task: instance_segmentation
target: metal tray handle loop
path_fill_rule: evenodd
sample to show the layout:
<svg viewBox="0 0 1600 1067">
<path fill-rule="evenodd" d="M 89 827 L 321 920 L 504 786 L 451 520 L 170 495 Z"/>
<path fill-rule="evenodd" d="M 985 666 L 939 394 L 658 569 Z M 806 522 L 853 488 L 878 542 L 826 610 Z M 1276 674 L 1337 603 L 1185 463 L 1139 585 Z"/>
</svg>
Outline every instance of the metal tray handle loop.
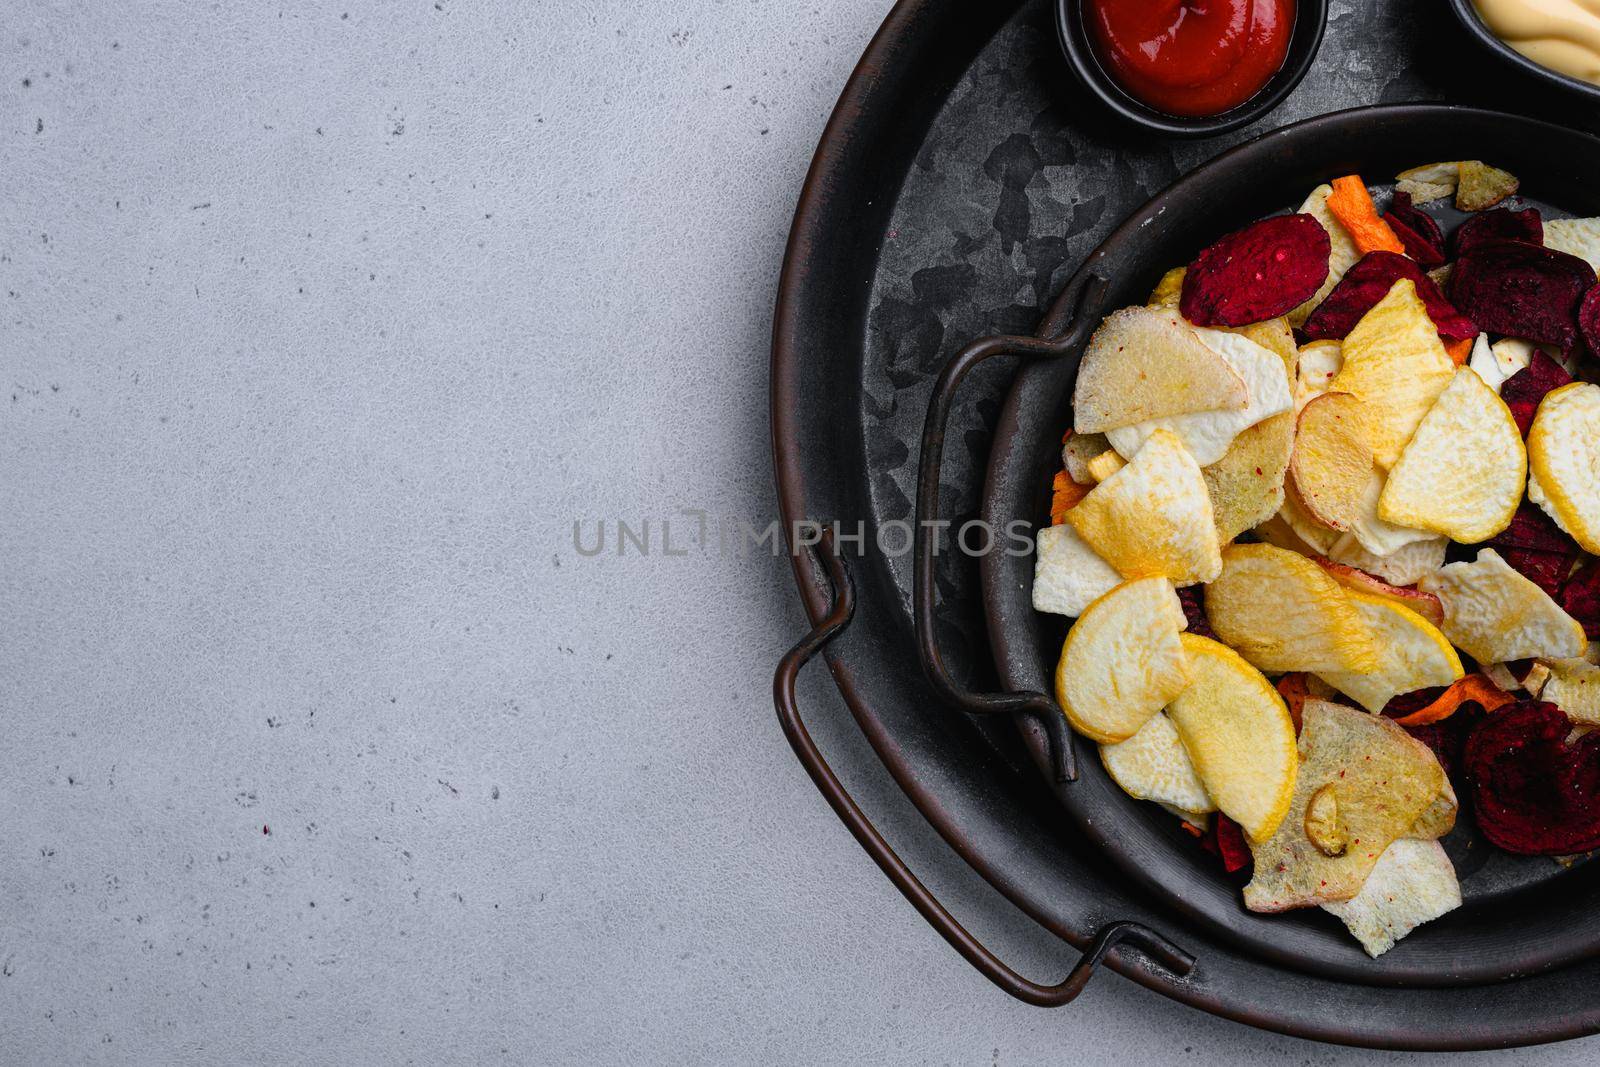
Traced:
<svg viewBox="0 0 1600 1067">
<path fill-rule="evenodd" d="M 1059 357 L 1074 351 L 1086 338 L 1108 287 L 1106 280 L 1085 271 L 1063 299 L 1072 312 L 1060 334 L 1050 338 L 1000 335 L 977 339 L 954 357 L 940 374 L 930 400 L 922 437 L 916 503 L 914 590 L 914 616 L 917 646 L 925 673 L 942 698 L 972 714 L 1029 715 L 1041 725 L 1047 736 L 1052 767 L 1059 782 L 1075 781 L 1077 774 L 1073 742 L 1063 712 L 1049 694 L 1028 691 L 994 694 L 974 693 L 964 688 L 950 675 L 939 648 L 934 627 L 936 554 L 932 530 L 939 513 L 939 478 L 948 419 L 957 389 L 966 375 L 981 362 L 1000 355 Z"/>
<path fill-rule="evenodd" d="M 778 717 L 792 748 L 828 804 L 886 876 L 943 939 L 987 979 L 1013 997 L 1035 1006 L 1054 1007 L 1070 1003 L 1083 989 L 1106 954 L 1119 945 L 1136 947 L 1156 966 L 1181 978 L 1194 968 L 1194 957 L 1155 931 L 1137 922 L 1117 921 L 1101 927 L 1064 981 L 1051 985 L 1040 984 L 1018 974 L 971 934 L 914 874 L 850 796 L 810 736 L 798 711 L 795 682 L 801 668 L 849 624 L 856 606 L 853 582 L 826 526 L 819 542 L 834 593 L 831 611 L 781 659 L 774 677 L 774 699 Z"/>
</svg>

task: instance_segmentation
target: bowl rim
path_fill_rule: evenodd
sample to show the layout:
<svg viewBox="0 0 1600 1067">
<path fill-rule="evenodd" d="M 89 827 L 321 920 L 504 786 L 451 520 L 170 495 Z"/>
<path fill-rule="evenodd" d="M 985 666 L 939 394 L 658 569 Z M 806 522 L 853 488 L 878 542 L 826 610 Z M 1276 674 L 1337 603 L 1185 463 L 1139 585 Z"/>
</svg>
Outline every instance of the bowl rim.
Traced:
<svg viewBox="0 0 1600 1067">
<path fill-rule="evenodd" d="M 1220 135 L 1253 123 L 1278 107 L 1305 77 L 1316 59 L 1326 32 L 1330 0 L 1296 0 L 1294 25 L 1283 65 L 1262 88 L 1244 102 L 1217 115 L 1189 117 L 1169 115 L 1136 99 L 1119 85 L 1102 64 L 1088 36 L 1082 17 L 1084 0 L 1054 0 L 1054 19 L 1059 45 L 1076 80 L 1105 108 L 1121 120 L 1149 132 L 1175 138 L 1200 138 Z"/>
<path fill-rule="evenodd" d="M 1600 101 L 1600 87 L 1542 65 L 1529 58 L 1493 33 L 1484 21 L 1473 0 L 1450 0 L 1450 7 L 1465 30 L 1481 45 L 1524 72 L 1550 85 Z"/>
</svg>

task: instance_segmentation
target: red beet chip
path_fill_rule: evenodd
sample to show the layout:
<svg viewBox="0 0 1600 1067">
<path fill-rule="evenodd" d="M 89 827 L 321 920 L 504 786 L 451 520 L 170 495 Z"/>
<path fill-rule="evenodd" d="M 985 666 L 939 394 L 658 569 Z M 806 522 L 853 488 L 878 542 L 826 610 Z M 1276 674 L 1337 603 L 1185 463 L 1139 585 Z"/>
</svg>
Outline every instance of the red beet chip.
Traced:
<svg viewBox="0 0 1600 1067">
<path fill-rule="evenodd" d="M 1309 339 L 1343 339 L 1369 310 L 1387 294 L 1398 279 L 1407 278 L 1414 282 L 1418 293 L 1441 336 L 1448 340 L 1475 338 L 1479 331 L 1477 326 L 1450 303 L 1416 261 L 1407 256 L 1387 251 L 1375 251 L 1361 257 L 1310 315 L 1303 330 Z"/>
<path fill-rule="evenodd" d="M 1499 550 L 1510 548 L 1529 549 L 1575 557 L 1580 550 L 1575 541 L 1558 527 L 1542 509 L 1531 503 L 1524 501 L 1519 507 L 1508 527 L 1488 540 L 1487 544 Z"/>
<path fill-rule="evenodd" d="M 1264 219 L 1224 237 L 1201 252 L 1187 269 L 1180 299 L 1180 314 L 1191 323 L 1203 326 L 1241 326 L 1282 316 L 1314 295 L 1327 276 L 1331 244 L 1327 233 L 1315 218 L 1304 213 Z"/>
<path fill-rule="evenodd" d="M 1553 704 L 1530 700 L 1511 704 L 1484 719 L 1472 732 L 1466 744 L 1466 768 L 1471 779 L 1477 823 L 1487 839 L 1508 852 L 1530 855 L 1566 855 L 1600 848 L 1600 732 L 1591 733 L 1570 744 L 1565 743 L 1572 726 L 1565 714 Z"/>
<path fill-rule="evenodd" d="M 1572 381 L 1571 375 L 1544 351 L 1536 349 L 1532 352 L 1529 366 L 1513 375 L 1503 383 L 1500 395 L 1511 411 L 1521 432 L 1526 435 L 1540 402 L 1547 393 Z"/>
<path fill-rule="evenodd" d="M 1561 589 L 1558 600 L 1564 610 L 1583 625 L 1586 633 L 1591 638 L 1600 637 L 1600 561 L 1592 559 L 1570 575 Z"/>
<path fill-rule="evenodd" d="M 1253 856 L 1245 840 L 1241 827 L 1221 812 L 1217 812 L 1213 817 L 1212 828 L 1213 838 L 1217 853 L 1221 857 L 1225 870 L 1230 873 L 1235 873 L 1253 865 Z"/>
<path fill-rule="evenodd" d="M 1414 206 L 1411 196 L 1404 191 L 1396 190 L 1393 195 L 1390 211 L 1384 217 L 1392 224 L 1397 220 L 1436 252 L 1442 264 L 1444 258 L 1445 238 L 1439 223 L 1429 214 Z"/>
<path fill-rule="evenodd" d="M 1543 225 L 1539 212 L 1534 207 L 1515 212 L 1507 208 L 1496 208 L 1472 215 L 1455 230 L 1453 237 L 1455 253 L 1459 256 L 1477 245 L 1496 240 L 1516 240 L 1538 245 L 1543 244 Z"/>
<path fill-rule="evenodd" d="M 1216 635 L 1210 626 L 1204 610 L 1202 586 L 1188 586 L 1177 590 L 1178 597 L 1188 624 L 1187 628 L 1188 632 L 1201 636 L 1215 639 Z"/>
<path fill-rule="evenodd" d="M 1457 259 L 1452 273 L 1451 295 L 1456 305 L 1485 331 L 1559 345 L 1569 351 L 1577 341 L 1577 308 L 1585 293 L 1595 284 L 1595 272 L 1583 258 L 1520 241 L 1487 240 L 1474 245 Z"/>
<path fill-rule="evenodd" d="M 1403 244 L 1408 255 L 1424 268 L 1430 268 L 1442 265 L 1445 261 L 1445 253 L 1391 212 L 1382 217 Z"/>
<path fill-rule="evenodd" d="M 1590 353 L 1600 356 L 1600 284 L 1596 284 L 1589 289 L 1580 303 L 1578 315 L 1579 335 Z"/>
<path fill-rule="evenodd" d="M 1507 564 L 1537 585 L 1553 598 L 1557 596 L 1576 556 L 1572 554 L 1566 554 L 1522 548 L 1505 548 L 1497 550 Z"/>
<path fill-rule="evenodd" d="M 1451 717 L 1434 723 L 1403 727 L 1411 736 L 1427 745 L 1433 751 L 1459 796 L 1468 795 L 1467 782 L 1463 773 L 1465 744 L 1473 729 L 1487 714 L 1477 701 L 1464 702 Z"/>
</svg>

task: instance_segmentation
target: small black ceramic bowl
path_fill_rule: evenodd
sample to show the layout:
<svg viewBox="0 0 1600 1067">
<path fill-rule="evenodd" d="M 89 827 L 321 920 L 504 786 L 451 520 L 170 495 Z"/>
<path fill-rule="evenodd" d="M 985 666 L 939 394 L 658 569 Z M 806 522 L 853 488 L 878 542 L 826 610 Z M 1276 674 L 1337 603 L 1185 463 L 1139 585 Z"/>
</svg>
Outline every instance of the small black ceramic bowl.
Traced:
<svg viewBox="0 0 1600 1067">
<path fill-rule="evenodd" d="M 1173 116 L 1141 102 L 1122 89 L 1100 62 L 1086 21 L 1084 0 L 1056 0 L 1056 24 L 1063 52 L 1078 81 L 1118 118 L 1148 132 L 1169 137 L 1198 138 L 1222 134 L 1252 123 L 1279 105 L 1303 78 L 1312 64 L 1323 39 L 1327 20 L 1328 0 L 1297 0 L 1295 21 L 1283 66 L 1255 95 L 1236 107 L 1216 115 L 1200 117 Z"/>
<path fill-rule="evenodd" d="M 1600 87 L 1542 66 L 1517 51 L 1492 33 L 1470 0 L 1451 0 L 1450 5 L 1457 18 L 1472 37 L 1503 60 L 1545 84 L 1559 87 L 1586 97 L 1592 102 L 1600 103 Z"/>
</svg>

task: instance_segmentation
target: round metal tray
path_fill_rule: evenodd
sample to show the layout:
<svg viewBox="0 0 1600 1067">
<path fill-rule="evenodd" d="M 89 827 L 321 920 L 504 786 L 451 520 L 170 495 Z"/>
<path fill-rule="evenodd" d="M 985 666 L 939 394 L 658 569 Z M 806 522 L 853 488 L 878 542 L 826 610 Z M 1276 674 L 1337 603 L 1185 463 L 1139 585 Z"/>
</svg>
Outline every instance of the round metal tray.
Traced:
<svg viewBox="0 0 1600 1067">
<path fill-rule="evenodd" d="M 855 622 L 828 650 L 829 665 L 853 713 L 895 779 L 959 854 L 1042 926 L 1081 948 L 1107 921 L 1133 919 L 1167 935 L 1199 959 L 1189 976 L 1176 979 L 1133 952 L 1112 951 L 1107 962 L 1149 987 L 1207 1011 L 1299 1036 L 1382 1047 L 1462 1050 L 1546 1041 L 1600 1031 L 1600 1000 L 1587 991 L 1600 973 L 1600 960 L 1498 984 L 1452 989 L 1382 989 L 1279 966 L 1203 928 L 1126 879 L 1094 846 L 1070 830 L 1007 723 L 982 724 L 943 708 L 921 674 L 910 627 L 910 558 L 874 547 L 883 524 L 910 520 L 917 436 L 934 374 L 961 344 L 984 333 L 1033 331 L 1055 291 L 1115 224 L 1183 172 L 1253 133 L 1179 145 L 1136 140 L 1103 125 L 1071 84 L 1057 56 L 1047 6 L 902 0 L 873 40 L 828 126 L 799 204 L 780 289 L 772 367 L 772 424 L 781 509 L 787 523 L 814 518 L 866 530 L 866 550 L 854 563 L 859 599 Z M 1457 49 L 1447 23 L 1373 4 L 1335 16 L 1320 63 L 1274 122 L 1383 99 L 1477 99 L 1478 90 L 1436 81 L 1407 57 Z M 945 473 L 948 517 L 974 514 L 991 435 L 1011 367 L 976 371 L 957 408 Z M 957 669 L 991 687 L 975 569 L 968 560 L 948 555 L 939 575 L 941 637 L 948 651 L 972 650 Z M 809 614 L 819 621 L 829 610 L 828 585 L 798 556 L 795 570 Z M 1495 102 L 1579 125 L 1546 98 L 1507 99 Z"/>
</svg>

